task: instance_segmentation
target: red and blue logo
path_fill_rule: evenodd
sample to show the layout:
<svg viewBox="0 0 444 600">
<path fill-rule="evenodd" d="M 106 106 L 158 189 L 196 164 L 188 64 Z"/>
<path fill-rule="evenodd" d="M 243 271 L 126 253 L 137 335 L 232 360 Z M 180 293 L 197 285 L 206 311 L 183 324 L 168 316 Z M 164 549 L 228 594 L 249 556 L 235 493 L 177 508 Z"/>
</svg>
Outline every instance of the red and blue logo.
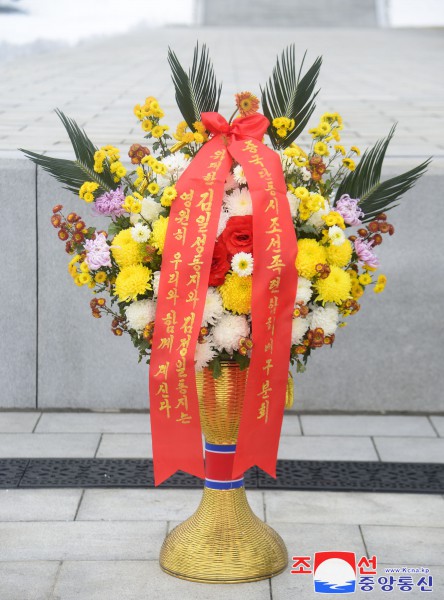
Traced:
<svg viewBox="0 0 444 600">
<path fill-rule="evenodd" d="M 344 551 L 331 551 L 329 552 L 316 552 L 314 555 L 314 568 L 313 572 L 314 584 L 314 591 L 319 593 L 340 594 L 355 593 L 356 583 L 356 558 L 355 553 Z"/>
</svg>

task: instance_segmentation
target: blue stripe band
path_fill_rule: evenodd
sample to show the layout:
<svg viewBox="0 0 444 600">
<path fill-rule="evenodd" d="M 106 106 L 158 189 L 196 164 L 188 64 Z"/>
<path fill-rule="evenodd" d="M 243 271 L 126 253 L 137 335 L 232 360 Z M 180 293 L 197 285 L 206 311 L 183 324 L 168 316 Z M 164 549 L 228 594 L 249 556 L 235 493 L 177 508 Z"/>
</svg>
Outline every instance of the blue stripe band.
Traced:
<svg viewBox="0 0 444 600">
<path fill-rule="evenodd" d="M 208 442 L 205 442 L 205 450 L 212 452 L 225 453 L 231 453 L 235 452 L 236 448 L 236 445 L 224 445 L 212 444 Z"/>
<path fill-rule="evenodd" d="M 237 489 L 244 486 L 244 477 L 239 480 L 231 481 L 216 481 L 205 479 L 205 487 L 212 489 L 220 490 L 224 490 Z"/>
</svg>

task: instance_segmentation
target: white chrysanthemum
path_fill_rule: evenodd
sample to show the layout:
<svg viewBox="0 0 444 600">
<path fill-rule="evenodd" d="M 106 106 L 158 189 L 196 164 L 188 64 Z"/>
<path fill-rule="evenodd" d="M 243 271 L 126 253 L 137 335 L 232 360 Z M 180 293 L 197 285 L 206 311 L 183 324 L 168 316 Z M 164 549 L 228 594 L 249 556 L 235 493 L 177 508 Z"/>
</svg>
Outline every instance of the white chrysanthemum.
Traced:
<svg viewBox="0 0 444 600">
<path fill-rule="evenodd" d="M 345 235 L 343 231 L 339 226 L 335 225 L 328 228 L 328 235 L 332 244 L 338 246 L 342 245 L 345 241 L 346 240 Z"/>
<path fill-rule="evenodd" d="M 310 180 L 311 178 L 311 172 L 305 167 L 301 167 L 300 169 L 300 173 L 303 180 L 304 181 L 306 182 Z"/>
<path fill-rule="evenodd" d="M 150 234 L 150 228 L 146 225 L 139 222 L 132 227 L 130 231 L 132 237 L 136 242 L 143 243 L 147 242 L 149 238 Z"/>
<path fill-rule="evenodd" d="M 224 189 L 225 193 L 232 190 L 236 188 L 238 188 L 238 184 L 235 180 L 231 171 L 228 175 L 224 185 Z"/>
<path fill-rule="evenodd" d="M 312 289 L 310 280 L 300 276 L 298 279 L 297 286 L 296 303 L 302 303 L 307 304 L 312 296 Z"/>
<path fill-rule="evenodd" d="M 240 184 L 246 184 L 247 182 L 243 168 L 241 165 L 237 165 L 233 170 L 233 176 L 236 182 Z"/>
<path fill-rule="evenodd" d="M 313 213 L 306 222 L 307 224 L 312 226 L 318 229 L 325 228 L 325 221 L 321 218 L 330 212 L 330 207 L 328 203 L 329 202 L 325 202 L 325 207 Z"/>
<path fill-rule="evenodd" d="M 245 277 L 251 275 L 253 271 L 253 257 L 251 253 L 239 252 L 234 255 L 231 261 L 231 267 L 234 272 L 241 277 Z"/>
<path fill-rule="evenodd" d="M 228 212 L 230 216 L 243 216 L 252 214 L 252 201 L 250 193 L 245 187 L 241 189 L 235 189 L 231 194 L 224 197 L 224 207 Z"/>
<path fill-rule="evenodd" d="M 311 329 L 322 328 L 325 335 L 329 335 L 334 334 L 338 326 L 339 314 L 337 305 L 333 303 L 326 303 L 324 307 L 316 306 L 313 311 L 312 316 Z"/>
<path fill-rule="evenodd" d="M 305 333 L 309 329 L 310 325 L 310 319 L 306 318 L 296 317 L 298 318 L 293 318 L 292 323 L 292 335 L 291 342 L 296 345 L 301 343 Z"/>
<path fill-rule="evenodd" d="M 183 153 L 177 152 L 172 154 L 165 158 L 161 162 L 167 167 L 167 174 L 157 176 L 157 181 L 161 187 L 167 186 L 177 182 L 179 178 L 182 174 L 189 164 L 189 161 L 184 157 Z"/>
<path fill-rule="evenodd" d="M 246 317 L 242 315 L 238 315 L 224 314 L 219 322 L 213 327 L 213 338 L 216 349 L 220 352 L 225 351 L 231 354 L 235 350 L 239 349 L 239 340 L 243 337 L 249 337 L 249 326 Z"/>
<path fill-rule="evenodd" d="M 159 284 L 160 278 L 160 271 L 155 271 L 154 273 L 153 271 L 151 283 L 153 290 L 153 297 L 156 298 L 158 297 Z"/>
<path fill-rule="evenodd" d="M 212 341 L 211 338 L 207 337 L 206 342 L 201 344 L 197 342 L 195 353 L 195 370 L 200 371 L 209 364 L 212 359 L 216 356 L 217 352 L 211 344 Z"/>
<path fill-rule="evenodd" d="M 142 331 L 147 324 L 154 321 L 156 309 L 156 303 L 149 299 L 134 302 L 125 307 L 125 311 L 129 326 L 129 327 L 138 331 Z"/>
<path fill-rule="evenodd" d="M 131 213 L 129 216 L 130 222 L 132 225 L 136 225 L 137 223 L 141 221 L 141 217 L 139 213 Z"/>
<path fill-rule="evenodd" d="M 162 206 L 151 198 L 144 198 L 142 201 L 141 214 L 143 218 L 150 222 L 151 222 L 157 219 L 162 210 Z"/>
<path fill-rule="evenodd" d="M 226 227 L 228 221 L 231 215 L 226 211 L 225 210 L 221 210 L 219 220 L 217 233 L 217 237 L 219 237 Z"/>
<path fill-rule="evenodd" d="M 203 315 L 202 324 L 204 326 L 210 325 L 214 325 L 220 320 L 222 316 L 224 311 L 223 306 L 223 302 L 220 294 L 215 287 L 209 287 L 207 292 Z"/>
<path fill-rule="evenodd" d="M 300 202 L 300 199 L 290 192 L 287 192 L 287 197 L 289 204 L 292 218 L 296 218 Z"/>
</svg>

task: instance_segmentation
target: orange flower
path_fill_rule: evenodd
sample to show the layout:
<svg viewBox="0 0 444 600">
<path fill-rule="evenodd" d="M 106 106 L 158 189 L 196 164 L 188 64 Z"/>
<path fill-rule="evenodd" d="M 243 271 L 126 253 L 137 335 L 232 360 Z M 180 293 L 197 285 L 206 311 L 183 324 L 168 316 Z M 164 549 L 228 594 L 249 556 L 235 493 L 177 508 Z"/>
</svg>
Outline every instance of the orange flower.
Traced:
<svg viewBox="0 0 444 600">
<path fill-rule="evenodd" d="M 246 91 L 235 95 L 236 105 L 240 113 L 243 117 L 251 115 L 258 111 L 259 107 L 259 99 L 254 95 L 250 92 Z"/>
</svg>

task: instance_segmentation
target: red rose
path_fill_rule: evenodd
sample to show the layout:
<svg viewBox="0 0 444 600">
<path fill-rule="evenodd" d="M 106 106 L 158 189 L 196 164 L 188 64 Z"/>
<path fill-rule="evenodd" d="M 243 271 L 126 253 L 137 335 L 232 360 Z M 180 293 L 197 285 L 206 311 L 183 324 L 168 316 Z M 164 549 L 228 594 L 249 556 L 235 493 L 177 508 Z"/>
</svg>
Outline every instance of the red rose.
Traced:
<svg viewBox="0 0 444 600">
<path fill-rule="evenodd" d="M 252 215 L 247 215 L 245 216 L 237 216 L 231 217 L 228 221 L 225 230 L 221 233 L 221 238 L 225 245 L 230 259 L 235 254 L 240 252 L 253 253 L 253 247 Z"/>
<path fill-rule="evenodd" d="M 209 286 L 218 286 L 223 284 L 226 274 L 230 268 L 230 264 L 228 259 L 227 250 L 225 246 L 221 240 L 218 240 L 215 245 L 213 254 L 211 267 L 209 281 Z"/>
</svg>

